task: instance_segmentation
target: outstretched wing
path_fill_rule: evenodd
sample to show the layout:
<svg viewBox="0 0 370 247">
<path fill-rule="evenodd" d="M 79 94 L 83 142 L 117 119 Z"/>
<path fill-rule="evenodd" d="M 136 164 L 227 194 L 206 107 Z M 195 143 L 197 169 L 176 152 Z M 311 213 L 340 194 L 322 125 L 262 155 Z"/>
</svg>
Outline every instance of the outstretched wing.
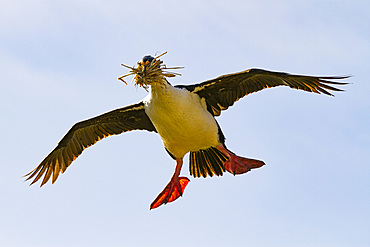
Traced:
<svg viewBox="0 0 370 247">
<path fill-rule="evenodd" d="M 36 182 L 44 175 L 44 177 L 40 187 L 44 185 L 50 178 L 52 175 L 52 183 L 54 183 L 58 177 L 60 173 L 63 173 L 67 168 L 82 152 L 86 148 L 94 144 L 101 139 L 113 135 L 120 134 L 124 132 L 137 129 L 140 130 L 156 131 L 156 130 L 148 116 L 145 114 L 144 105 L 141 101 L 140 103 L 111 111 L 101 115 L 75 124 L 60 141 L 55 149 L 32 171 L 26 175 L 28 180 L 36 176 L 31 184 L 31 185 Z"/>
<path fill-rule="evenodd" d="M 218 116 L 221 114 L 221 110 L 225 110 L 235 102 L 246 95 L 268 88 L 278 86 L 288 86 L 292 88 L 317 93 L 322 93 L 333 96 L 329 91 L 344 91 L 330 85 L 344 85 L 348 83 L 335 82 L 330 80 L 335 80 L 348 78 L 350 76 L 340 76 L 324 77 L 314 76 L 292 75 L 287 73 L 275 72 L 259 69 L 251 69 L 237 73 L 225 75 L 201 83 L 192 85 L 182 85 L 177 87 L 186 89 L 198 94 L 201 98 L 205 98 L 208 105 L 208 109 L 214 116 Z"/>
</svg>

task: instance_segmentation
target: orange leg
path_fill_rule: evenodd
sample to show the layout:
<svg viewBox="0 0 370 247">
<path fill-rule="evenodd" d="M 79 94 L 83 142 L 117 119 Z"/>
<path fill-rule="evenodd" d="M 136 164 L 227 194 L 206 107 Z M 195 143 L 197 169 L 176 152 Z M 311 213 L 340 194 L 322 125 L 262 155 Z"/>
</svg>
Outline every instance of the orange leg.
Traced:
<svg viewBox="0 0 370 247">
<path fill-rule="evenodd" d="M 241 157 L 236 155 L 228 150 L 221 144 L 216 148 L 218 149 L 230 159 L 226 161 L 224 165 L 225 169 L 226 170 L 234 175 L 238 174 L 242 174 L 247 172 L 251 170 L 251 169 L 258 168 L 266 164 L 262 161 Z"/>
<path fill-rule="evenodd" d="M 175 171 L 170 181 L 167 185 L 163 190 L 151 204 L 149 209 L 153 209 L 158 207 L 169 202 L 171 202 L 182 196 L 183 193 L 185 188 L 190 180 L 188 178 L 184 177 L 179 177 L 183 162 L 182 158 L 176 160 L 177 165 L 176 166 Z"/>
</svg>

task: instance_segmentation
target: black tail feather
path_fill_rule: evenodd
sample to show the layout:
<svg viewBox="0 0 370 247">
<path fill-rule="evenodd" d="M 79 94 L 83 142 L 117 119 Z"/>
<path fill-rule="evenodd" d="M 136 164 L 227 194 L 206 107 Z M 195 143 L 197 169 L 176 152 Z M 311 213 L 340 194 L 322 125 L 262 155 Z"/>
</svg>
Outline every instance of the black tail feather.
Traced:
<svg viewBox="0 0 370 247">
<path fill-rule="evenodd" d="M 194 177 L 201 177 L 199 176 L 207 177 L 207 175 L 212 176 L 214 175 L 221 176 L 225 170 L 224 163 L 229 159 L 220 151 L 216 147 L 212 147 L 203 150 L 195 151 L 190 152 L 189 166 L 190 174 Z"/>
</svg>

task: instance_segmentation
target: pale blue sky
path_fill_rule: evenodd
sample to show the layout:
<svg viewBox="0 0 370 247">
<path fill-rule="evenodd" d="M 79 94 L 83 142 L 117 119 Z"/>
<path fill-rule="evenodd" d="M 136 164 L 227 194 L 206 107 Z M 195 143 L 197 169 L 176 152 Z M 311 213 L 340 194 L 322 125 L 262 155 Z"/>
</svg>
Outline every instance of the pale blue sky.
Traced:
<svg viewBox="0 0 370 247">
<path fill-rule="evenodd" d="M 118 246 L 257 246 L 261 247 L 312 246 L 370 246 L 370 89 L 370 1 L 203 1 L 199 0 L 189 1 L 31 1 L 1 0 L 0 5 L 0 103 L 1 120 L 0 165 L 0 247 Z M 134 65 L 143 55 L 168 52 L 163 59 L 168 66 L 184 66 L 182 76 L 171 80 L 172 84 L 193 84 L 224 74 L 255 67 L 300 74 L 323 75 L 353 75 L 344 93 L 336 93 L 336 97 L 310 94 L 282 87 L 263 91 L 244 98 L 218 118 L 230 149 L 240 155 L 264 160 L 267 166 L 243 175 L 193 179 L 189 174 L 187 157 L 181 174 L 191 179 L 183 198 L 149 212 L 149 205 L 171 178 L 175 163 L 166 153 L 158 135 L 148 132 L 136 131 L 105 139 L 85 151 L 58 180 L 54 185 L 48 184 L 41 189 L 36 185 L 29 187 L 21 177 L 35 167 L 53 148 L 74 123 L 141 100 L 147 94 L 144 90 L 120 83 L 116 78 L 128 72 L 120 64 Z"/>
</svg>

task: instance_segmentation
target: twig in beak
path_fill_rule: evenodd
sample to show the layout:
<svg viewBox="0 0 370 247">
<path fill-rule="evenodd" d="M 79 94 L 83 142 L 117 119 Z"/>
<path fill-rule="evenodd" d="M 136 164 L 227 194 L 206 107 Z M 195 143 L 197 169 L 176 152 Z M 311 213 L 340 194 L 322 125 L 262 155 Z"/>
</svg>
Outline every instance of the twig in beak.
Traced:
<svg viewBox="0 0 370 247">
<path fill-rule="evenodd" d="M 156 60 L 160 57 L 166 54 L 167 52 L 167 51 L 155 57 L 154 60 Z"/>
<path fill-rule="evenodd" d="M 118 80 L 120 80 L 126 84 L 127 86 L 127 82 L 124 80 L 123 79 L 123 78 L 134 74 L 136 73 L 132 72 L 130 73 L 129 73 L 118 78 Z"/>
</svg>

